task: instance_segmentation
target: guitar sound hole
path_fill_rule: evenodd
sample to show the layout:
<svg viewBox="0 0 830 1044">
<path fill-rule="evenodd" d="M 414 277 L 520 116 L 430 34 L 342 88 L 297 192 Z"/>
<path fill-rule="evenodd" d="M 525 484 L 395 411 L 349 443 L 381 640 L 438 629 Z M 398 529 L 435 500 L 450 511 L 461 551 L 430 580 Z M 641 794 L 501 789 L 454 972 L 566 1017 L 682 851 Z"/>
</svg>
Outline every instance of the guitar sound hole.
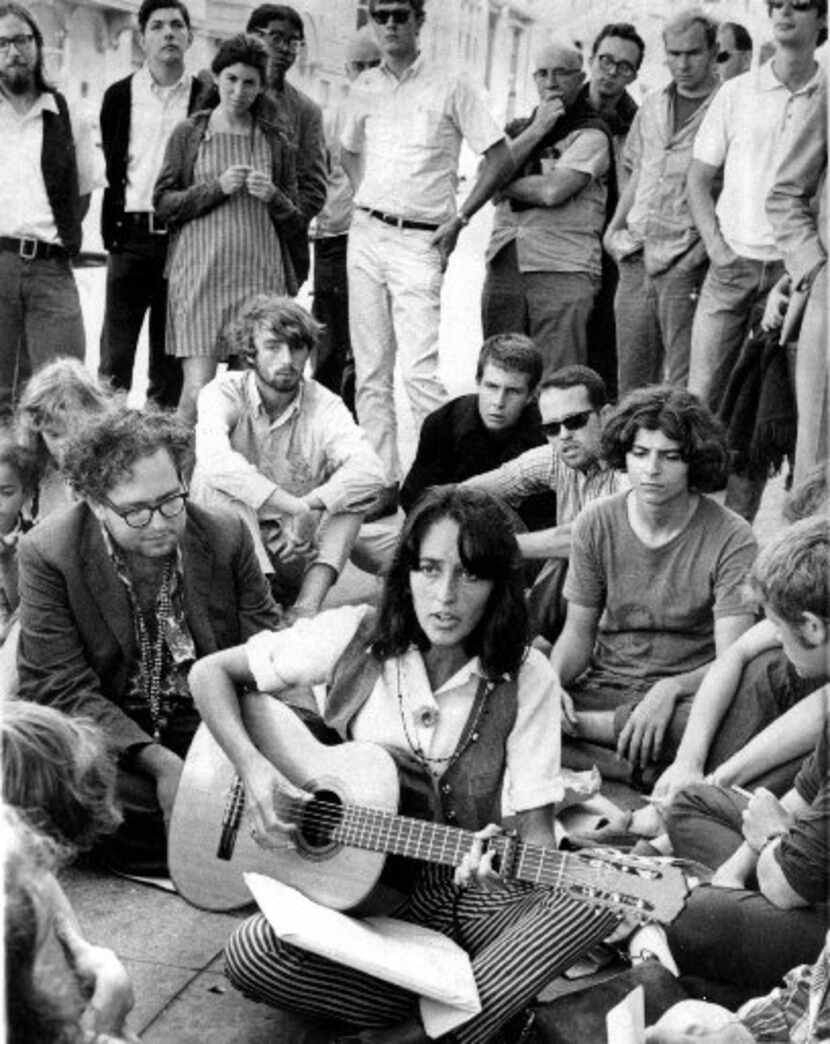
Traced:
<svg viewBox="0 0 830 1044">
<path fill-rule="evenodd" d="M 342 804 L 338 795 L 332 791 L 321 790 L 315 792 L 314 798 L 309 802 L 304 811 L 300 831 L 304 844 L 309 850 L 318 852 L 332 847 L 336 842 L 331 835 L 342 820 Z"/>
</svg>

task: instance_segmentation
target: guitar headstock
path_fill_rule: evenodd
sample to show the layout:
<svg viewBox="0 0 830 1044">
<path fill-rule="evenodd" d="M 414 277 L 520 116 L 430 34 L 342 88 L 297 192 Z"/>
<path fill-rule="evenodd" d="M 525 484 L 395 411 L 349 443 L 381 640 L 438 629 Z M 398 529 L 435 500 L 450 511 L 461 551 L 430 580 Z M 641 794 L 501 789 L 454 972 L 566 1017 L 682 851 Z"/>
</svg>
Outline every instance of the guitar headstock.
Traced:
<svg viewBox="0 0 830 1044">
<path fill-rule="evenodd" d="M 683 908 L 689 890 L 684 872 L 669 860 L 652 857 L 640 857 L 623 854 L 611 849 L 597 849 L 569 854 L 567 872 L 564 876 L 567 885 L 564 890 L 599 906 L 611 909 L 625 917 L 645 923 L 654 921 L 667 924 L 674 920 Z"/>
</svg>

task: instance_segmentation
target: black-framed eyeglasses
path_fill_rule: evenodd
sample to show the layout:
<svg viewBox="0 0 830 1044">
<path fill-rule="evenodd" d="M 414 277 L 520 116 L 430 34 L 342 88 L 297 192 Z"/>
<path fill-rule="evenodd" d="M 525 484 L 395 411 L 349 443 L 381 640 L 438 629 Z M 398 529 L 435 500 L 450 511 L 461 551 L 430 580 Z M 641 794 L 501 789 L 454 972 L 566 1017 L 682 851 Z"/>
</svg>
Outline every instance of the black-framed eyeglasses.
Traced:
<svg viewBox="0 0 830 1044">
<path fill-rule="evenodd" d="M 304 41 L 298 37 L 293 37 L 287 36 L 280 31 L 263 28 L 253 30 L 253 33 L 263 40 L 267 40 L 273 47 L 284 49 L 293 54 L 297 54 L 304 45 Z"/>
<path fill-rule="evenodd" d="M 6 53 L 13 45 L 18 52 L 26 51 L 33 46 L 35 42 L 35 36 L 31 33 L 24 33 L 9 37 L 0 37 L 0 53 Z"/>
<path fill-rule="evenodd" d="M 584 428 L 587 424 L 595 410 L 588 410 L 577 413 L 568 416 L 559 421 L 552 421 L 541 424 L 542 430 L 546 437 L 554 438 L 559 436 L 561 429 L 564 428 L 568 431 L 575 431 Z"/>
<path fill-rule="evenodd" d="M 163 498 L 154 504 L 141 505 L 129 508 L 124 508 L 116 505 L 106 497 L 101 496 L 100 501 L 117 515 L 130 527 L 136 529 L 142 529 L 149 526 L 156 511 L 165 519 L 171 519 L 181 514 L 185 507 L 188 497 L 188 490 L 184 488 Z"/>
<path fill-rule="evenodd" d="M 601 70 L 606 73 L 613 75 L 617 75 L 626 80 L 633 80 L 637 74 L 637 70 L 632 64 L 625 60 L 618 61 L 606 54 L 599 54 L 596 60 Z"/>
<path fill-rule="evenodd" d="M 386 10 L 375 10 L 371 12 L 371 17 L 374 22 L 379 25 L 386 25 L 390 20 L 396 25 L 404 25 L 410 18 L 412 12 L 411 8 L 407 10 L 398 9 Z"/>
<path fill-rule="evenodd" d="M 782 10 L 785 6 L 789 6 L 793 12 L 803 13 L 817 7 L 816 0 L 767 0 L 768 13 L 771 15 L 774 10 Z"/>
</svg>

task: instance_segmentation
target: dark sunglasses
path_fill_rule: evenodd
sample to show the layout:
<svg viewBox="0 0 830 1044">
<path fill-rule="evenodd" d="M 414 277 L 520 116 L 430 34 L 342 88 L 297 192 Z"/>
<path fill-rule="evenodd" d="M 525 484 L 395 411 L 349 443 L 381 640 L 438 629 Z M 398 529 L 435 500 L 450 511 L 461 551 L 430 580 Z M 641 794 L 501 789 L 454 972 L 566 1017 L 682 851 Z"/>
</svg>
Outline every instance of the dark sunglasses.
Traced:
<svg viewBox="0 0 830 1044">
<path fill-rule="evenodd" d="M 723 64 L 727 62 L 733 55 L 733 53 L 728 51 L 720 51 L 716 56 L 716 64 Z"/>
<path fill-rule="evenodd" d="M 377 68 L 380 64 L 380 59 L 376 60 L 364 61 L 355 61 L 351 63 L 357 72 L 362 72 L 371 68 Z"/>
<path fill-rule="evenodd" d="M 767 0 L 768 12 L 771 14 L 773 10 L 780 10 L 789 5 L 792 11 L 800 13 L 806 12 L 816 7 L 816 0 Z"/>
<path fill-rule="evenodd" d="M 407 10 L 396 9 L 392 10 L 376 10 L 371 13 L 371 17 L 374 22 L 379 25 L 386 25 L 390 20 L 396 25 L 403 25 L 409 20 L 411 13 L 411 9 Z"/>
<path fill-rule="evenodd" d="M 569 431 L 574 431 L 584 428 L 587 424 L 594 410 L 588 410 L 580 413 L 573 414 L 559 421 L 550 421 L 541 425 L 543 433 L 548 437 L 558 437 L 562 427 Z"/>
</svg>

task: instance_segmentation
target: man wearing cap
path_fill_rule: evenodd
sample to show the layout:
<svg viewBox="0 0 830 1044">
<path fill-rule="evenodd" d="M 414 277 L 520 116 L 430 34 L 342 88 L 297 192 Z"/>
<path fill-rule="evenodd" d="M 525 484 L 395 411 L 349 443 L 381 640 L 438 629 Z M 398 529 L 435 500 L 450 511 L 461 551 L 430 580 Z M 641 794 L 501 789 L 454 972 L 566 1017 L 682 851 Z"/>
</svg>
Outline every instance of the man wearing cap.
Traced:
<svg viewBox="0 0 830 1044">
<path fill-rule="evenodd" d="M 518 170 L 518 176 L 502 190 L 491 239 L 485 255 L 488 265 L 482 300 L 482 318 L 485 337 L 499 332 L 522 331 L 533 338 L 543 353 L 546 375 L 565 364 L 584 364 L 587 357 L 587 324 L 600 283 L 602 234 L 606 219 L 607 184 L 611 165 L 611 134 L 582 90 L 585 77 L 580 52 L 567 44 L 550 44 L 536 56 L 534 76 L 540 103 L 530 118 L 513 121 L 506 130 L 511 141 L 524 134 L 534 136 L 535 146 Z"/>
<path fill-rule="evenodd" d="M 0 4 L 0 140 L 3 144 L 0 165 L 0 416 L 9 414 L 22 375 L 62 354 L 84 359 L 85 337 L 78 292 L 69 261 L 81 250 L 82 223 L 96 179 L 94 146 L 87 126 L 73 119 L 64 97 L 45 80 L 43 65 L 43 34 L 30 12 L 16 3 Z"/>
<path fill-rule="evenodd" d="M 308 241 L 308 224 L 321 210 L 326 200 L 327 177 L 322 113 L 320 107 L 305 94 L 286 81 L 286 74 L 294 64 L 304 44 L 304 28 L 302 19 L 295 9 L 287 5 L 266 3 L 257 7 L 247 20 L 246 31 L 259 37 L 269 52 L 268 83 L 265 96 L 269 104 L 269 114 L 295 146 L 300 209 L 306 226 L 291 236 L 283 234 L 283 240 L 291 259 L 300 286 L 309 274 L 310 256 Z"/>
<path fill-rule="evenodd" d="M 343 398 L 350 410 L 354 413 L 354 368 L 351 362 L 351 348 L 349 328 L 347 268 L 346 263 L 348 234 L 353 212 L 353 188 L 341 162 L 340 135 L 344 125 L 345 110 L 342 104 L 325 107 L 323 114 L 327 165 L 327 197 L 325 205 L 312 226 L 312 238 L 314 243 L 313 292 L 312 315 L 323 325 L 315 363 L 315 379 Z M 366 69 L 378 67 L 381 59 L 380 51 L 370 33 L 363 31 L 354 35 L 347 44 L 345 58 L 345 72 L 350 84 Z"/>
<path fill-rule="evenodd" d="M 342 138 L 344 168 L 357 188 L 348 251 L 350 329 L 356 369 L 358 416 L 384 466 L 385 489 L 366 519 L 387 515 L 397 508 L 400 475 L 393 379 L 397 354 L 417 433 L 425 417 L 446 400 L 446 391 L 438 375 L 438 339 L 442 275 L 461 229 L 511 171 L 513 162 L 502 132 L 487 108 L 482 94 L 463 76 L 428 62 L 419 51 L 419 35 L 424 19 L 424 0 L 370 0 L 369 11 L 383 59 L 381 65 L 364 73 L 352 89 Z M 455 194 L 460 147 L 463 140 L 485 157 L 472 191 L 456 213 Z"/>
</svg>

